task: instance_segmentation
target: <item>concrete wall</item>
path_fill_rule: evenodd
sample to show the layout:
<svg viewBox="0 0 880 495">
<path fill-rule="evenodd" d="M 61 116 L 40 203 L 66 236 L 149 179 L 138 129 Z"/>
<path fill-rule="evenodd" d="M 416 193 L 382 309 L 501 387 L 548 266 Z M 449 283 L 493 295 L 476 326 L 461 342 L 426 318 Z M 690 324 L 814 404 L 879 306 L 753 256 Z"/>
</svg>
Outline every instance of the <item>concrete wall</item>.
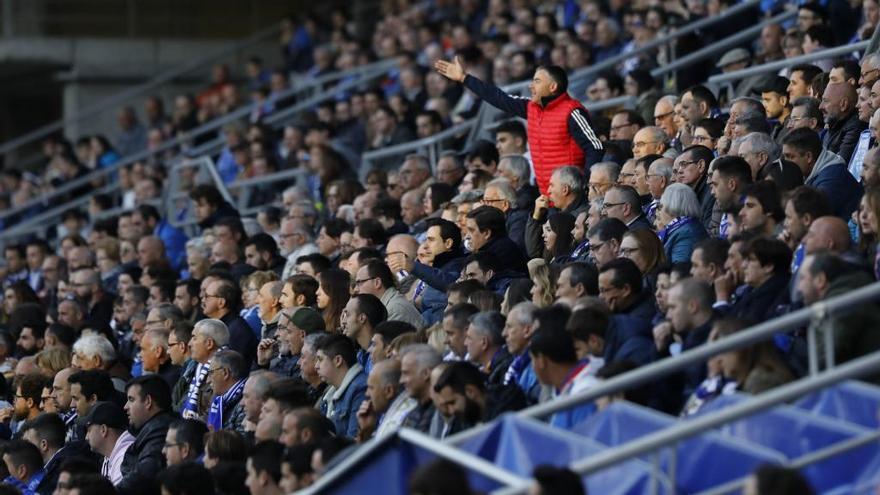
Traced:
<svg viewBox="0 0 880 495">
<path fill-rule="evenodd" d="M 126 91 L 167 71 L 200 60 L 231 45 L 235 41 L 102 39 L 96 38 L 74 39 L 31 38 L 24 39 L 14 38 L 0 41 L 0 77 L 14 77 L 14 74 L 3 74 L 4 67 L 15 67 L 23 63 L 54 69 L 54 80 L 62 82 L 61 107 L 57 109 L 57 116 L 74 121 L 79 110 L 93 105 L 115 94 Z M 185 92 L 195 92 L 209 83 L 212 62 L 193 69 L 170 83 L 163 84 L 129 101 L 140 113 L 145 99 L 151 94 L 158 94 L 164 97 L 167 111 L 171 109 L 173 96 Z M 113 139 L 117 131 L 116 116 L 119 106 L 113 106 L 88 119 L 67 123 L 65 133 L 70 138 L 76 138 L 84 134 L 101 133 Z M 269 68 L 280 63 L 280 54 L 274 40 L 268 40 L 258 45 L 243 49 L 220 60 L 230 66 L 234 77 L 242 77 L 245 60 L 251 55 L 259 54 Z"/>
</svg>

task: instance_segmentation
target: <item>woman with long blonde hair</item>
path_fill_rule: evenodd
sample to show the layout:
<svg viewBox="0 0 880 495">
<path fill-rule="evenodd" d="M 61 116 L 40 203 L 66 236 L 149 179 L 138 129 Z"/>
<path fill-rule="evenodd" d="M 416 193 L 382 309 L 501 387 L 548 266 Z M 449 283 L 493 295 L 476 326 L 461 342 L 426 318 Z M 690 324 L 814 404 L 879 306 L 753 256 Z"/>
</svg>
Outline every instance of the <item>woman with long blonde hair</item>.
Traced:
<svg viewBox="0 0 880 495">
<path fill-rule="evenodd" d="M 547 307 L 553 304 L 555 298 L 556 284 L 556 279 L 559 275 L 554 273 L 552 266 L 543 259 L 538 258 L 528 261 L 528 270 L 529 276 L 533 283 L 531 290 L 532 302 L 540 308 Z"/>
</svg>

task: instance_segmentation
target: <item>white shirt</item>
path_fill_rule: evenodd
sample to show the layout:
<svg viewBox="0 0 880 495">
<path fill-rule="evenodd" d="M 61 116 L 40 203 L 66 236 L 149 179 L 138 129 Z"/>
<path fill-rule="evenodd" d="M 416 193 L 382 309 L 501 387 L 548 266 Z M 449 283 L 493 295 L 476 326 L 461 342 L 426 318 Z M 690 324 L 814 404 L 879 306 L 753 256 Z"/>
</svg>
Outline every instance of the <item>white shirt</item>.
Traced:
<svg viewBox="0 0 880 495">
<path fill-rule="evenodd" d="M 135 439 L 128 431 L 124 431 L 118 438 L 116 443 L 109 457 L 105 457 L 102 464 L 101 475 L 110 480 L 115 487 L 123 478 L 121 471 L 121 466 L 126 452 L 130 446 L 134 443 Z"/>
</svg>

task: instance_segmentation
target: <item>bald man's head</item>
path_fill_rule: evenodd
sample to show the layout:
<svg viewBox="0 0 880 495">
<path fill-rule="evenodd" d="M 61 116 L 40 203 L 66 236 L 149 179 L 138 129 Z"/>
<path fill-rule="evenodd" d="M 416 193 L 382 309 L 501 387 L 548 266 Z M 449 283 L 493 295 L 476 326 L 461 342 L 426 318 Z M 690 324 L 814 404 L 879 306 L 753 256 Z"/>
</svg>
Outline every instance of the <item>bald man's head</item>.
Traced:
<svg viewBox="0 0 880 495">
<path fill-rule="evenodd" d="M 232 239 L 224 239 L 216 242 L 212 248 L 211 259 L 211 263 L 226 262 L 233 264 L 239 263 L 240 255 L 239 245 Z"/>
<path fill-rule="evenodd" d="M 137 250 L 139 264 L 142 269 L 148 265 L 161 262 L 165 260 L 165 248 L 163 243 L 158 237 L 152 236 L 147 236 L 140 239 L 138 243 Z"/>
<path fill-rule="evenodd" d="M 413 236 L 405 234 L 400 234 L 392 237 L 388 242 L 386 249 L 386 253 L 390 254 L 392 253 L 403 252 L 411 259 L 415 259 L 418 248 L 418 241 Z"/>
<path fill-rule="evenodd" d="M 866 154 L 864 158 L 861 174 L 861 179 L 862 183 L 865 188 L 872 188 L 880 186 L 880 151 L 876 148 L 871 148 Z"/>
<path fill-rule="evenodd" d="M 812 254 L 824 251 L 839 254 L 846 251 L 850 248 L 851 242 L 850 234 L 847 224 L 841 218 L 834 216 L 825 216 L 817 219 L 811 224 L 803 240 L 807 254 Z"/>
<path fill-rule="evenodd" d="M 823 95 L 820 107 L 824 114 L 826 122 L 838 121 L 845 118 L 855 109 L 857 102 L 857 93 L 855 88 L 847 82 L 836 83 L 828 84 Z"/>
</svg>

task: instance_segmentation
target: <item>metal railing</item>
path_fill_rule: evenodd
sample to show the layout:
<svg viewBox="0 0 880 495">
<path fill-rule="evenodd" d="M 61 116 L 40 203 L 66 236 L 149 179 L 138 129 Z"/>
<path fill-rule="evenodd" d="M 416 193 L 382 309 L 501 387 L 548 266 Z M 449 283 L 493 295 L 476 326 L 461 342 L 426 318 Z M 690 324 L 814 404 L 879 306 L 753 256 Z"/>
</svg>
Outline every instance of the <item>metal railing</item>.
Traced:
<svg viewBox="0 0 880 495">
<path fill-rule="evenodd" d="M 868 48 L 870 41 L 863 41 L 855 43 L 827 49 L 812 53 L 775 61 L 723 74 L 719 74 L 712 76 L 708 79 L 707 84 L 711 86 L 717 87 L 723 84 L 736 82 L 749 77 L 775 73 L 782 69 L 792 67 L 799 64 L 810 63 L 815 61 L 837 57 L 843 55 L 848 55 L 859 50 Z"/>
<path fill-rule="evenodd" d="M 18 148 L 35 142 L 61 130 L 68 125 L 86 120 L 113 108 L 126 104 L 137 97 L 145 95 L 162 85 L 172 81 L 184 75 L 228 57 L 278 34 L 280 29 L 280 25 L 276 24 L 243 39 L 224 46 L 197 60 L 180 65 L 164 72 L 143 83 L 132 87 L 103 99 L 76 111 L 74 115 L 56 121 L 0 144 L 0 154 L 6 154 Z"/>
<path fill-rule="evenodd" d="M 43 194 L 18 207 L 7 209 L 0 213 L 0 219 L 6 219 L 34 208 L 45 207 L 57 198 L 97 180 L 102 180 L 115 173 L 121 168 L 143 160 L 148 160 L 165 152 L 180 147 L 185 148 L 191 139 L 215 131 L 232 122 L 240 121 L 251 112 L 253 105 L 247 105 L 230 113 L 208 122 L 190 131 L 184 136 L 167 140 L 153 150 L 144 150 L 124 158 L 108 167 L 93 171 L 77 179 L 67 182 L 49 193 Z M 303 111 L 334 97 L 337 92 L 354 89 L 383 74 L 391 67 L 396 66 L 396 61 L 385 61 L 360 67 L 353 71 L 356 78 L 344 81 L 334 87 L 266 117 L 263 122 L 269 125 L 274 125 L 288 122 Z M 188 155 L 193 156 L 220 151 L 225 140 L 221 137 L 201 145 L 184 150 Z M 286 97 L 295 94 L 298 88 L 290 88 L 280 95 Z M 0 236 L 0 242 L 5 238 L 5 231 Z"/>
<path fill-rule="evenodd" d="M 360 172 L 362 180 L 375 163 L 383 159 L 394 157 L 401 157 L 413 153 L 420 153 L 427 157 L 433 170 L 442 151 L 441 146 L 445 142 L 459 137 L 463 134 L 471 131 L 477 122 L 476 117 L 452 126 L 429 137 L 420 139 L 376 150 L 366 152 L 362 154 Z"/>
<path fill-rule="evenodd" d="M 683 69 L 703 60 L 720 54 L 734 47 L 755 39 L 761 32 L 764 27 L 771 24 L 779 24 L 797 16 L 797 11 L 788 11 L 764 20 L 756 25 L 734 34 L 728 37 L 711 44 L 685 56 L 662 66 L 652 70 L 651 73 L 655 78 Z"/>
</svg>

